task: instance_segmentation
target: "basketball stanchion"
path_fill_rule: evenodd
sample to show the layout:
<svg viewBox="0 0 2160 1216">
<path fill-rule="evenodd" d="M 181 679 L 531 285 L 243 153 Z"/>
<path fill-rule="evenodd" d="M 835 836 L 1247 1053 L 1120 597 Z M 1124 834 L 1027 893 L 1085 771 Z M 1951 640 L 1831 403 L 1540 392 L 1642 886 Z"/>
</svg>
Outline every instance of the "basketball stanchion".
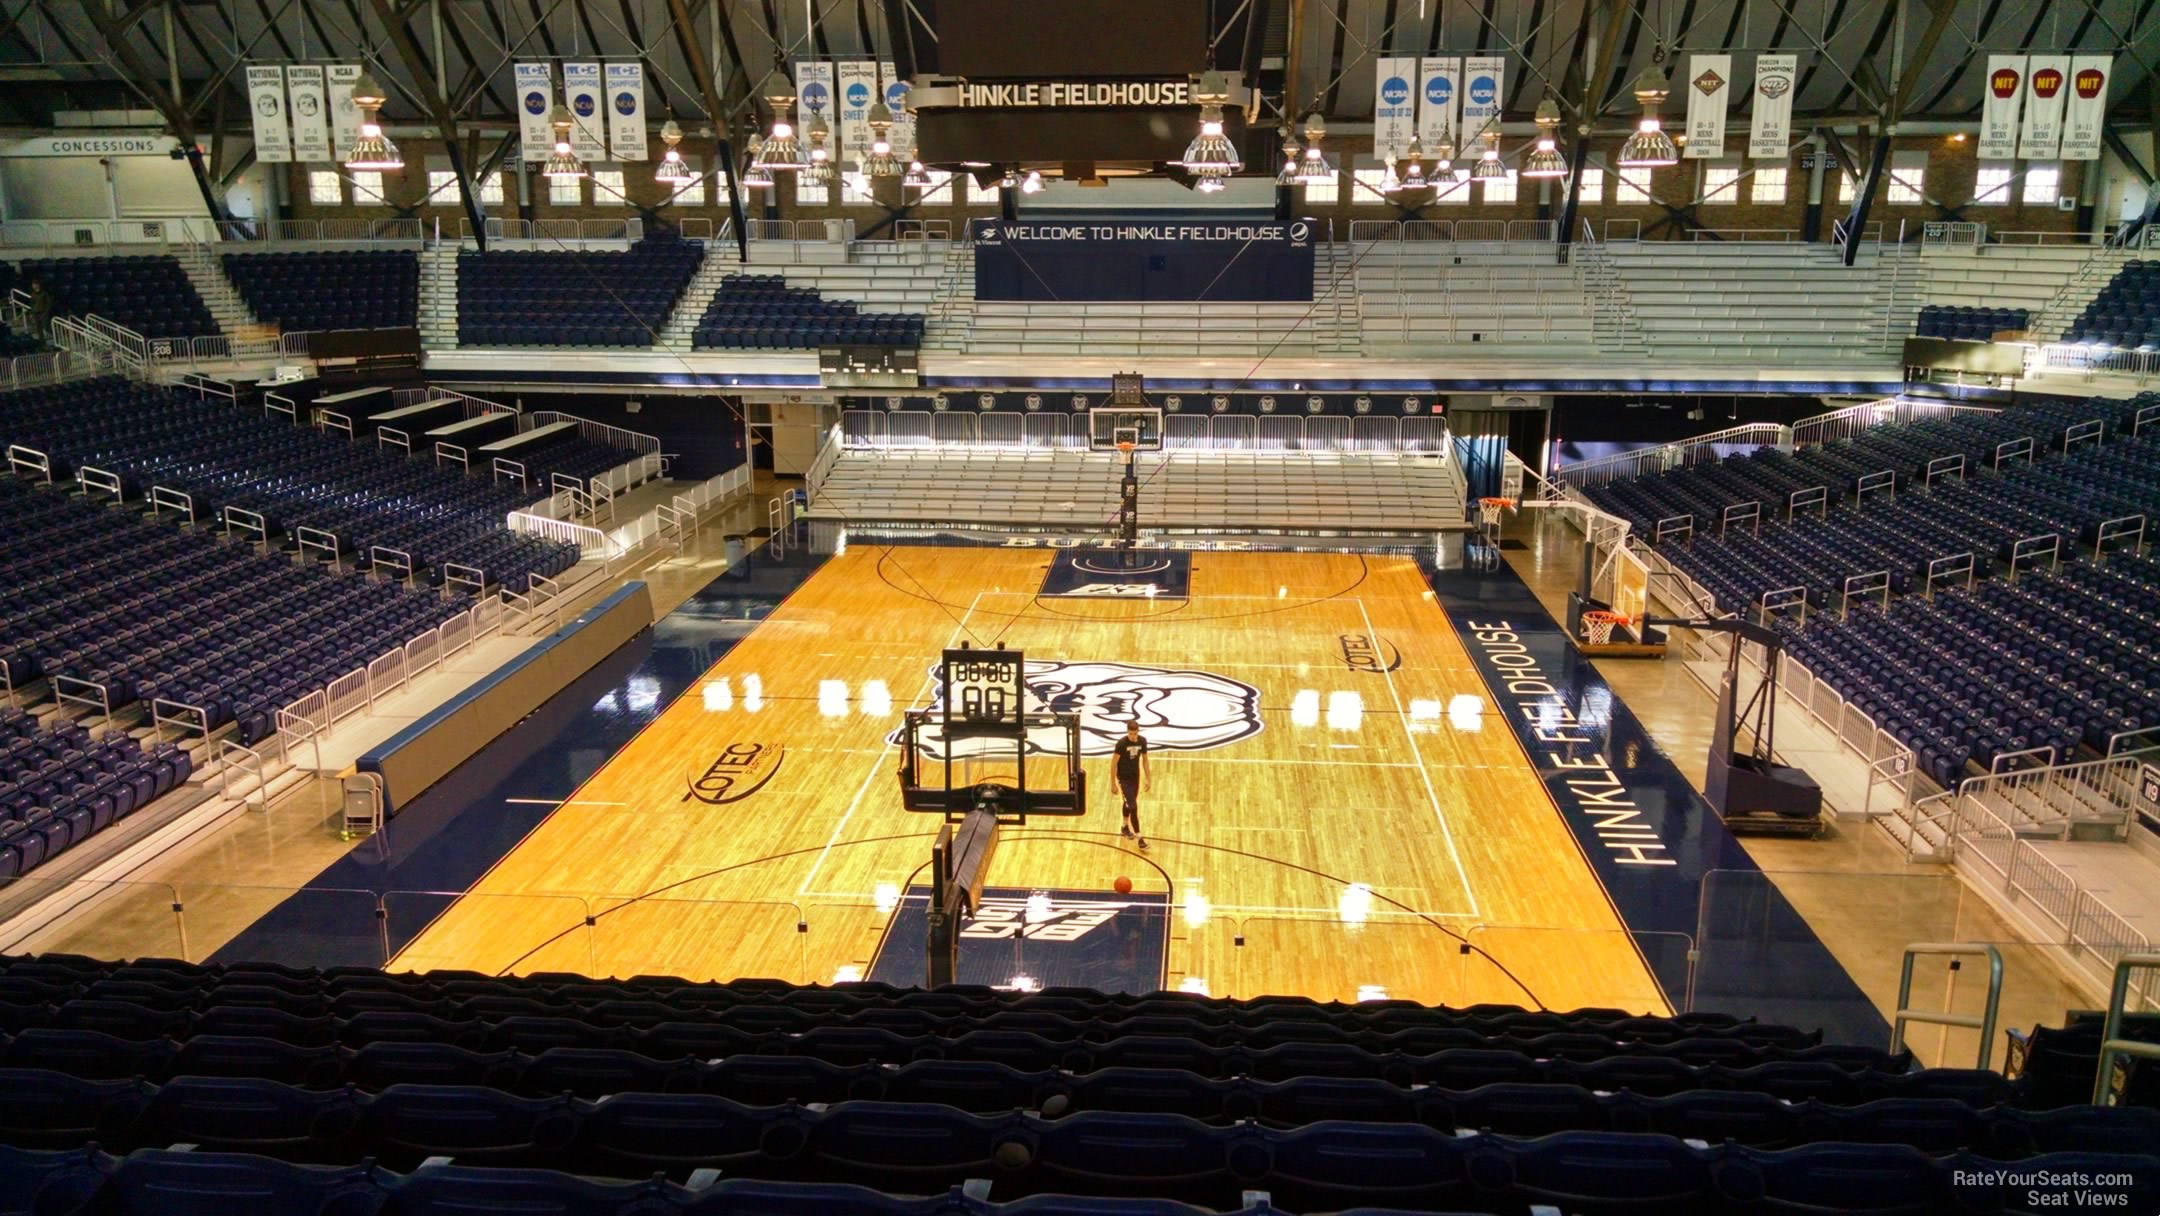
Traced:
<svg viewBox="0 0 2160 1216">
<path fill-rule="evenodd" d="M 1590 609 L 1581 614 L 1585 643 L 1591 646 L 1603 646 L 1611 644 L 1613 629 L 1617 626 L 1631 625 L 1633 619 L 1626 614 L 1608 610 Z"/>
</svg>

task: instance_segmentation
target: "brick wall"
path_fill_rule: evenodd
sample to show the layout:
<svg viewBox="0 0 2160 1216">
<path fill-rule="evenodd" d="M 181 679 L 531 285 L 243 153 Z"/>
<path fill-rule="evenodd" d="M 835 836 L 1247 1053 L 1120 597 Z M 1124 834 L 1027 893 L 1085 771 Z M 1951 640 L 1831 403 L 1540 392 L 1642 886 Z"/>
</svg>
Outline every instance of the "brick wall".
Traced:
<svg viewBox="0 0 2160 1216">
<path fill-rule="evenodd" d="M 2020 182 L 2009 205 L 1971 207 L 1977 168 L 1973 142 L 1932 135 L 1897 140 L 1892 152 L 1925 152 L 1924 194 L 1997 231 L 2070 231 L 2076 215 L 2048 205 L 2024 205 Z M 1651 195 L 1658 201 L 1683 209 L 1692 205 L 1702 227 L 1800 231 L 1804 222 L 1809 174 L 1796 157 L 1787 164 L 1788 180 L 1782 202 L 1756 202 L 1752 177 L 1737 203 L 1695 205 L 1705 162 L 1689 161 L 1651 173 Z M 1608 167 L 1602 200 L 1584 199 L 1579 214 L 1597 230 L 1623 232 L 1637 222 L 1648 237 L 1691 239 L 1667 221 L 1671 213 L 1645 200 L 1623 201 L 1618 174 Z M 1488 204 L 1474 185 L 1467 205 L 1428 204 L 1415 213 L 1418 219 L 1529 220 L 1540 215 L 1540 183 L 1520 180 L 1515 203 Z M 1337 236 L 1347 236 L 1350 222 L 1407 218 L 1402 210 L 1353 186 L 1345 171 L 1334 206 L 1301 202 L 1299 213 L 1333 224 Z M 411 206 L 427 194 L 427 169 L 448 169 L 444 158 L 423 153 L 416 138 L 407 144 L 412 160 L 404 172 L 385 175 L 385 192 L 392 204 Z M 637 215 L 635 206 L 593 205 L 593 184 L 585 183 L 579 206 L 549 204 L 545 179 L 530 177 L 536 218 L 619 219 Z M 804 206 L 795 203 L 791 182 L 775 189 L 780 219 L 854 218 L 863 230 L 886 217 L 883 208 L 860 204 Z M 309 203 L 305 166 L 289 166 L 293 218 L 388 215 L 384 207 Z M 1902 220 L 1911 230 L 1930 220 L 1952 218 L 1928 203 L 1891 203 L 1880 190 L 1870 215 L 1894 232 Z M 623 165 L 625 193 L 633 203 L 657 207 L 670 193 L 652 178 L 654 162 Z M 957 231 L 965 218 L 996 215 L 996 204 L 946 201 L 914 208 L 910 218 L 950 220 Z M 1342 168 L 1370 167 L 1369 142 L 1361 137 L 1328 142 L 1329 151 Z M 446 232 L 455 231 L 464 214 L 453 194 L 421 207 L 416 212 L 429 224 L 439 218 Z M 725 198 L 709 183 L 705 206 L 670 208 L 670 214 L 710 219 L 716 225 L 728 215 Z M 1838 172 L 1825 173 L 1823 231 L 1850 207 L 1838 201 Z M 2060 193 L 2074 198 L 2087 165 L 2063 163 Z M 504 203 L 485 208 L 492 217 L 517 218 L 516 185 L 506 178 Z M 1592 159 L 1610 165 L 1618 144 L 1593 144 Z M 890 205 L 900 202 L 897 182 L 878 183 L 879 196 Z M 760 194 L 745 200 L 751 218 L 764 216 L 765 198 Z M 1856 156 L 1870 155 L 1869 140 L 1847 141 Z M 1551 189 L 1550 214 L 1560 212 L 1560 182 Z M 964 182 L 956 181 L 951 193 L 965 200 Z M 1754 163 L 1733 158 L 1743 170 Z"/>
</svg>

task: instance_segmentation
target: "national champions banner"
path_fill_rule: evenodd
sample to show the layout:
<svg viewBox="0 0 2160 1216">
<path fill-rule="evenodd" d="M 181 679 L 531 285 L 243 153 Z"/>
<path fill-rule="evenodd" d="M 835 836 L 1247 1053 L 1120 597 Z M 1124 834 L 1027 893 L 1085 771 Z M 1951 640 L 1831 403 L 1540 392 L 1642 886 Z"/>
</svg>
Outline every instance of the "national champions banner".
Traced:
<svg viewBox="0 0 2160 1216">
<path fill-rule="evenodd" d="M 1453 148 L 1457 142 L 1457 112 L 1461 92 L 1462 61 L 1460 57 L 1425 58 L 1420 62 L 1419 83 L 1420 104 L 1416 129 L 1425 153 L 1430 157 L 1444 144 Z"/>
<path fill-rule="evenodd" d="M 601 67 L 598 63 L 565 63 L 563 67 L 565 103 L 572 119 L 570 138 L 574 155 L 588 165 L 606 159 L 602 93 L 603 83 Z"/>
<path fill-rule="evenodd" d="M 521 159 L 528 162 L 543 162 L 551 152 L 553 139 L 551 123 L 553 96 L 551 68 L 547 63 L 522 62 L 513 65 L 521 144 Z"/>
<path fill-rule="evenodd" d="M 976 299 L 1007 301 L 1310 301 L 1313 296 L 1315 244 L 1310 221 L 1101 220 L 1023 221 L 980 219 L 973 221 Z"/>
<path fill-rule="evenodd" d="M 1415 123 L 1417 59 L 1385 56 L 1376 61 L 1373 155 L 1379 160 L 1400 159 L 1406 154 Z"/>
<path fill-rule="evenodd" d="M 890 137 L 896 155 L 904 159 L 913 155 L 916 150 L 915 118 L 909 106 L 911 88 L 909 82 L 899 77 L 894 63 L 887 61 L 878 64 L 878 79 L 885 103 L 894 121 Z"/>
<path fill-rule="evenodd" d="M 1757 57 L 1756 64 L 1748 155 L 1754 159 L 1786 160 L 1790 154 L 1792 101 L 1797 75 L 1798 56 L 1793 54 L 1764 54 Z"/>
<path fill-rule="evenodd" d="M 1471 145 L 1479 139 L 1488 124 L 1498 126 L 1504 89 L 1505 59 L 1495 56 L 1473 57 L 1464 59 L 1464 76 L 1460 146 L 1465 159 L 1469 159 Z"/>
<path fill-rule="evenodd" d="M 267 163 L 291 162 L 293 158 L 293 145 L 287 115 L 283 69 L 275 65 L 249 65 L 245 71 L 252 118 L 256 160 Z"/>
<path fill-rule="evenodd" d="M 2112 55 L 2081 55 L 2072 58 L 2070 83 L 2062 127 L 2061 160 L 2095 160 L 2100 157 L 2103 141 L 2103 123 L 2112 75 Z"/>
<path fill-rule="evenodd" d="M 292 65 L 286 69 L 295 159 L 308 163 L 327 163 L 338 159 L 333 141 L 325 79 L 325 69 L 320 65 Z"/>
<path fill-rule="evenodd" d="M 2018 142 L 2018 155 L 2026 159 L 2051 160 L 2059 157 L 2062 134 L 2062 120 L 2070 60 L 2066 55 L 2033 55 L 2028 62 L 2023 123 Z"/>
<path fill-rule="evenodd" d="M 2023 88 L 2027 59 L 2022 55 L 1990 55 L 1983 91 L 1983 108 L 1977 155 L 1982 160 L 2005 161 L 2016 159 Z"/>
<path fill-rule="evenodd" d="M 1725 131 L 1729 106 L 1732 57 L 1728 54 L 1695 54 L 1690 57 L 1690 78 L 1687 85 L 1688 96 L 1685 159 L 1719 159 L 1725 154 Z"/>
<path fill-rule="evenodd" d="M 821 115 L 830 128 L 835 119 L 834 93 L 835 85 L 835 64 L 829 61 L 804 61 L 796 64 L 795 75 L 798 97 L 795 125 L 805 156 L 809 153 L 811 145 L 807 134 L 812 114 Z M 831 159 L 836 166 L 840 158 L 835 154 Z M 829 137 L 825 147 L 831 150 L 832 144 Z"/>
<path fill-rule="evenodd" d="M 643 161 L 648 157 L 643 66 L 640 62 L 609 62 L 604 67 L 606 89 L 608 137 L 615 161 Z"/>
<path fill-rule="evenodd" d="M 833 124 L 837 145 L 834 150 L 835 160 L 858 163 L 868 156 L 872 139 L 869 123 L 869 109 L 880 98 L 877 64 L 870 60 L 844 60 L 837 65 L 838 120 Z"/>
</svg>

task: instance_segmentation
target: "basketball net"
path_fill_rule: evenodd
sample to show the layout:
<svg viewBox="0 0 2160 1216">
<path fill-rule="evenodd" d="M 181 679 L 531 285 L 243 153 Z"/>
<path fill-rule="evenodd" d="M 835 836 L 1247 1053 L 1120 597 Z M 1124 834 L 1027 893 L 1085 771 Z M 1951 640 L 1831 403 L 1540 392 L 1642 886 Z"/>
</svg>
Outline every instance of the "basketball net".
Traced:
<svg viewBox="0 0 2160 1216">
<path fill-rule="evenodd" d="M 1632 621 L 1627 615 L 1605 610 L 1588 610 L 1582 613 L 1581 619 L 1587 644 L 1597 646 L 1610 644 L 1614 627 Z"/>
<path fill-rule="evenodd" d="M 1503 511 L 1515 509 L 1516 499 L 1504 497 L 1483 497 L 1478 500 L 1482 528 L 1486 530 L 1497 530 L 1501 524 Z"/>
</svg>

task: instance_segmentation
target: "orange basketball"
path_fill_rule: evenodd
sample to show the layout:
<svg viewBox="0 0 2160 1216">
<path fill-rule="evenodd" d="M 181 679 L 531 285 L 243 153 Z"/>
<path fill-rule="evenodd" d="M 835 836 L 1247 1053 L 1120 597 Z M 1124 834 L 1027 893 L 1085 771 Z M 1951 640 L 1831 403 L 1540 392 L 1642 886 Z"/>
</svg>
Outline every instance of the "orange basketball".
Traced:
<svg viewBox="0 0 2160 1216">
<path fill-rule="evenodd" d="M 1128 895 L 1133 891 L 1133 885 L 1131 879 L 1125 876 L 1119 876 L 1114 880 L 1113 888 L 1117 894 Z"/>
</svg>

